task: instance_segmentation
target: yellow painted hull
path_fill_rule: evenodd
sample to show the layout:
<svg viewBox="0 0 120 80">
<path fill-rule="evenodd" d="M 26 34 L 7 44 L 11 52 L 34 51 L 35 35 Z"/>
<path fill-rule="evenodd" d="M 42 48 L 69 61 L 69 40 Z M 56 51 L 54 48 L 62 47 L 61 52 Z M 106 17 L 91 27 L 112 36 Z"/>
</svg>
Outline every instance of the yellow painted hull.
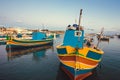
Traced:
<svg viewBox="0 0 120 80">
<path fill-rule="evenodd" d="M 75 69 L 91 69 L 96 67 L 101 60 L 101 57 L 104 52 L 101 50 L 97 50 L 93 48 L 85 47 L 84 47 L 81 49 L 76 49 L 70 46 L 57 46 L 58 54 L 58 56 L 61 62 L 65 65 L 71 67 Z"/>
</svg>

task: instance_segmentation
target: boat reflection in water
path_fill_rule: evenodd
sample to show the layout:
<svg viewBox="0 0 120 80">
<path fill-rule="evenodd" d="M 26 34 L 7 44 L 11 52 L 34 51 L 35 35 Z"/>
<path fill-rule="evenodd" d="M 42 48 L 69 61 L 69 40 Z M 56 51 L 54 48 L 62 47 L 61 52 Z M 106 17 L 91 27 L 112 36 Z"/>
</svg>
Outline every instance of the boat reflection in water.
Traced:
<svg viewBox="0 0 120 80">
<path fill-rule="evenodd" d="M 9 49 L 8 51 L 6 48 L 8 60 L 11 60 L 18 57 L 32 53 L 33 53 L 33 56 L 35 60 L 39 60 L 38 59 L 45 56 L 45 53 L 47 49 L 52 48 L 52 46 L 48 46 L 50 45 L 46 46 L 38 47 L 25 49 L 13 50 Z"/>
<path fill-rule="evenodd" d="M 61 69 L 62 65 L 61 67 L 62 64 L 60 63 L 58 68 L 58 72 L 56 78 L 56 80 L 70 80 L 69 76 Z"/>
<path fill-rule="evenodd" d="M 43 49 L 38 51 L 33 52 L 33 58 L 35 61 L 39 61 L 40 59 L 45 57 L 46 55 L 45 56 L 46 50 L 47 49 Z"/>
</svg>

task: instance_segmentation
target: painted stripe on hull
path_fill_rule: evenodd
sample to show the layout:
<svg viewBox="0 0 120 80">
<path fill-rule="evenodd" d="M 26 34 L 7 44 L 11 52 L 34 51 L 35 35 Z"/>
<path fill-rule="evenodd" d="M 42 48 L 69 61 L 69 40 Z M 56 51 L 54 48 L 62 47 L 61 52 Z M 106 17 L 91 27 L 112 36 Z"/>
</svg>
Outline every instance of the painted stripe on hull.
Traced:
<svg viewBox="0 0 120 80">
<path fill-rule="evenodd" d="M 80 55 L 87 56 L 88 52 L 91 51 L 96 54 L 101 54 L 101 56 L 104 52 L 101 50 L 97 50 L 93 48 L 85 47 L 81 48 L 83 49 L 78 49 L 78 52 Z M 59 48 L 59 50 L 58 54 L 62 54 L 62 52 L 63 54 L 62 49 L 66 49 L 67 53 L 65 54 L 71 54 L 76 52 L 76 49 L 74 47 L 68 46 L 57 46 L 57 51 Z M 61 51 L 60 52 L 60 50 L 61 50 Z"/>
<path fill-rule="evenodd" d="M 75 80 L 82 80 L 86 78 L 91 75 L 92 75 L 92 72 L 90 72 L 76 76 Z"/>
<path fill-rule="evenodd" d="M 14 39 L 11 41 L 22 43 L 30 43 L 43 42 L 47 42 L 52 41 L 52 39 L 44 40 L 18 40 Z"/>
<path fill-rule="evenodd" d="M 32 48 L 45 46 L 50 45 L 48 46 L 53 45 L 53 42 L 48 42 L 50 43 L 43 44 L 31 45 L 26 46 L 28 45 L 18 45 L 10 44 L 6 46 L 6 50 L 13 49 L 11 50 L 18 49 L 23 49 Z"/>
<path fill-rule="evenodd" d="M 96 65 L 98 62 L 90 60 L 87 59 L 79 56 L 59 56 L 59 59 L 63 61 L 76 61 L 76 58 L 78 58 L 77 61 L 80 62 L 90 65 Z"/>
<path fill-rule="evenodd" d="M 65 48 L 60 49 L 62 48 L 58 49 L 57 50 L 58 54 L 67 54 L 67 52 Z"/>
<path fill-rule="evenodd" d="M 70 54 L 75 52 L 76 50 L 76 49 L 70 46 L 58 46 L 57 49 L 58 54 Z"/>
<path fill-rule="evenodd" d="M 68 70 L 68 72 L 69 70 L 71 74 L 72 72 L 72 75 L 76 76 L 82 74 L 84 74 L 88 72 L 91 72 L 92 69 L 85 69 L 81 70 L 83 69 L 77 70 L 71 67 L 67 66 L 63 64 L 61 65 Z"/>
<path fill-rule="evenodd" d="M 75 70 L 74 68 L 67 66 L 63 64 L 62 63 L 61 67 L 64 72 L 72 79 L 70 80 L 77 80 L 83 78 L 81 79 L 88 77 L 90 74 L 91 76 L 91 70 L 93 69 L 81 70 Z"/>
<path fill-rule="evenodd" d="M 94 66 L 86 64 L 78 62 L 72 61 L 61 61 L 62 63 L 73 68 L 78 69 L 90 69 L 94 68 L 99 64 L 96 65 L 92 65 Z"/>
<path fill-rule="evenodd" d="M 100 61 L 103 53 L 102 51 L 99 51 L 89 48 L 86 47 L 82 49 L 78 49 L 78 51 L 75 51 L 75 48 L 70 47 L 66 46 L 67 47 L 62 46 L 64 47 L 59 47 L 61 48 L 57 47 L 58 55 L 59 57 L 59 55 L 63 56 L 61 55 L 65 56 L 69 56 L 73 55 L 80 56 L 87 58 L 90 60 L 96 61 Z"/>
<path fill-rule="evenodd" d="M 89 51 L 87 55 L 88 58 L 91 58 L 96 60 L 100 60 L 102 55 L 92 51 Z"/>
<path fill-rule="evenodd" d="M 29 46 L 27 45 L 32 45 L 43 44 L 52 42 L 54 41 L 49 41 L 39 42 L 29 43 L 25 43 L 12 41 L 8 41 L 7 44 L 20 45 Z"/>
</svg>

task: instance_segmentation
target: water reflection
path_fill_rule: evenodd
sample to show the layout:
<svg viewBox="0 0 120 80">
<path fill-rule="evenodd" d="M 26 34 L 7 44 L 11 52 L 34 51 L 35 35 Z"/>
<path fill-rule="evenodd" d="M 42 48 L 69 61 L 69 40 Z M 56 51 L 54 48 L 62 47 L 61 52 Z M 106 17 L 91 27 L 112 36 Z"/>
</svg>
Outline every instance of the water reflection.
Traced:
<svg viewBox="0 0 120 80">
<path fill-rule="evenodd" d="M 92 70 L 92 75 L 91 75 L 84 79 L 85 80 L 92 80 L 90 79 L 95 80 L 100 80 L 99 76 L 99 72 L 98 67 Z"/>
<path fill-rule="evenodd" d="M 39 47 L 26 49 L 15 50 L 11 50 L 10 48 L 10 50 L 6 50 L 7 52 L 8 61 L 11 60 L 13 60 L 14 59 L 22 56 L 25 55 L 32 53 L 33 53 L 33 56 L 34 60 L 38 60 L 42 57 L 45 57 L 45 53 L 47 49 L 52 48 L 52 46 L 42 46 L 44 47 Z"/>
<path fill-rule="evenodd" d="M 46 53 L 46 49 L 44 49 L 42 50 L 33 52 L 33 58 L 35 61 L 39 61 L 40 59 L 45 57 L 46 56 L 45 51 Z"/>
<path fill-rule="evenodd" d="M 66 73 L 61 69 L 61 62 L 59 65 L 58 72 L 56 78 L 56 80 L 70 80 L 70 79 Z"/>
</svg>

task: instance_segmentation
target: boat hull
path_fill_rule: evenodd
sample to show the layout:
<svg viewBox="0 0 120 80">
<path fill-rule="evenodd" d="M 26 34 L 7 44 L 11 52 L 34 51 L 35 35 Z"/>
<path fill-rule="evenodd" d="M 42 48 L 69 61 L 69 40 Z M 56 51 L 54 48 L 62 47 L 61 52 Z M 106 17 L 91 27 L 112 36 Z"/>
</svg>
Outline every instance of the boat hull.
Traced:
<svg viewBox="0 0 120 80">
<path fill-rule="evenodd" d="M 32 48 L 45 46 L 49 45 L 49 46 L 53 45 L 53 40 L 49 40 L 39 41 L 29 40 L 31 41 L 24 41 L 20 40 L 22 41 L 18 40 L 19 41 L 15 40 L 13 41 L 8 41 L 6 46 L 6 50 L 10 50 L 9 49 L 13 50 L 17 49 L 15 50 L 21 49 L 25 49 Z"/>
<path fill-rule="evenodd" d="M 85 69 L 81 70 L 83 69 L 79 70 L 75 69 L 69 66 L 67 66 L 61 63 L 61 64 L 60 68 L 68 75 L 71 80 L 76 80 L 83 79 L 91 75 L 92 74 L 91 70 L 92 72 L 92 69 Z"/>
<path fill-rule="evenodd" d="M 96 48 L 91 42 L 93 42 L 89 39 L 85 41 L 85 39 L 84 28 L 80 25 L 82 13 L 82 8 L 80 11 L 79 24 L 68 25 L 64 35 L 63 44 L 58 46 L 57 47 L 58 57 L 60 61 L 61 62 L 63 67 L 62 68 L 69 76 L 72 80 L 82 80 L 88 76 L 90 75 L 92 70 L 97 67 L 97 66 L 101 60 L 102 55 L 104 52 L 102 50 L 98 49 L 98 44 Z M 102 30 L 101 34 L 103 32 Z M 101 38 L 101 35 L 100 36 Z"/>
<path fill-rule="evenodd" d="M 76 49 L 72 47 L 68 46 L 58 46 L 57 48 L 58 54 L 58 58 L 59 58 L 62 65 L 62 67 L 61 67 L 64 72 L 72 79 L 70 80 L 77 80 L 85 78 L 89 76 L 90 74 L 91 76 L 91 71 L 95 68 L 96 68 L 101 59 L 101 57 L 103 53 L 103 52 L 99 50 L 99 51 L 89 48 L 85 47 L 82 49 Z"/>
</svg>

